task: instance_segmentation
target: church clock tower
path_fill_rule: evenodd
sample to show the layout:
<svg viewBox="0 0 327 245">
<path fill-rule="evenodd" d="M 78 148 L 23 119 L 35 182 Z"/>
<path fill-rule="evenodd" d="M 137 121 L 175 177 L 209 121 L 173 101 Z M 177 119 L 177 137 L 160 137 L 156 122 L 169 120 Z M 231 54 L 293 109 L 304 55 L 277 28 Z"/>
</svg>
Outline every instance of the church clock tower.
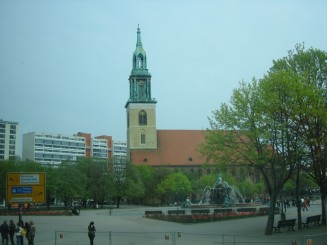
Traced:
<svg viewBox="0 0 327 245">
<path fill-rule="evenodd" d="M 156 115 L 156 100 L 151 97 L 151 75 L 148 71 L 147 66 L 147 57 L 142 45 L 140 28 L 138 26 L 137 31 L 137 37 L 136 48 L 133 54 L 133 67 L 129 79 L 129 98 L 125 106 L 127 114 L 127 143 L 128 155 L 132 149 L 157 149 Z"/>
</svg>

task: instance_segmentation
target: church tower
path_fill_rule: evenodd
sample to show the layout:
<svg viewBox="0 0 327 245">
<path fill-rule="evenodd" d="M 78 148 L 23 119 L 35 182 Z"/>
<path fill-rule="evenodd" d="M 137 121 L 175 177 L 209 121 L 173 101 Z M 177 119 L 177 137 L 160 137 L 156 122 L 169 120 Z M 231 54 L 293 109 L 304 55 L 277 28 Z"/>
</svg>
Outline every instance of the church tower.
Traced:
<svg viewBox="0 0 327 245">
<path fill-rule="evenodd" d="M 156 100 L 151 97 L 151 75 L 148 71 L 147 66 L 147 57 L 142 45 L 140 28 L 138 26 L 137 31 L 137 37 L 136 48 L 133 54 L 132 64 L 133 64 L 132 70 L 129 79 L 129 98 L 125 106 L 127 115 L 127 143 L 128 155 L 132 149 L 157 149 L 156 111 Z"/>
</svg>

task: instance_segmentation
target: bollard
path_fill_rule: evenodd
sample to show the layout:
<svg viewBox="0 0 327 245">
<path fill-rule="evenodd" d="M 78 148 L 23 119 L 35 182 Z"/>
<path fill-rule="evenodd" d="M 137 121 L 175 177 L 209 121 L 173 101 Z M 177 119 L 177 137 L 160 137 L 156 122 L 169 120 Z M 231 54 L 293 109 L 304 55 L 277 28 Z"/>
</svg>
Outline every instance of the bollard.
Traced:
<svg viewBox="0 0 327 245">
<path fill-rule="evenodd" d="M 291 245 L 297 245 L 297 241 L 296 240 L 292 240 L 291 243 Z"/>
</svg>

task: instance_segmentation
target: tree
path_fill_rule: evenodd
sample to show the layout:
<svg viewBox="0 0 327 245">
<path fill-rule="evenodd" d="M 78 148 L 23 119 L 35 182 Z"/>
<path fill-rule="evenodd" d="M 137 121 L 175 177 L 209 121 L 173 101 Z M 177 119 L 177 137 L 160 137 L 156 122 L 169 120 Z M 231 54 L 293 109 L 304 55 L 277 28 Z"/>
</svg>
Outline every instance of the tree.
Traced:
<svg viewBox="0 0 327 245">
<path fill-rule="evenodd" d="M 141 173 L 139 169 L 135 166 L 131 164 L 129 164 L 127 169 L 126 182 L 127 182 L 126 197 L 129 200 L 134 200 L 134 203 L 143 198 L 145 194 L 145 182 L 143 181 Z"/>
<path fill-rule="evenodd" d="M 327 142 L 327 98 L 327 52 L 312 48 L 305 50 L 304 45 L 299 44 L 295 46 L 295 50 L 289 51 L 288 56 L 275 61 L 271 71 L 274 72 L 285 70 L 294 72 L 301 78 L 301 82 L 306 86 L 306 88 L 311 90 L 311 95 L 304 100 L 297 102 L 304 104 L 303 114 L 298 117 L 298 124 L 301 130 L 307 154 L 306 161 L 300 166 L 299 171 L 307 171 L 308 175 L 319 185 L 322 203 L 322 223 L 326 225 L 326 220 L 325 205 L 324 201 L 327 194 Z"/>
<path fill-rule="evenodd" d="M 0 199 L 6 200 L 6 194 L 7 190 L 6 189 L 7 185 L 6 183 L 7 177 L 7 173 L 10 172 L 15 172 L 19 169 L 15 166 L 17 165 L 11 160 L 1 160 L 0 163 Z"/>
<path fill-rule="evenodd" d="M 120 203 L 123 198 L 126 197 L 126 193 L 128 188 L 127 173 L 130 163 L 127 162 L 126 158 L 122 157 L 113 157 L 111 163 L 110 172 L 112 180 L 113 187 L 112 196 L 115 199 L 116 203 L 116 207 L 118 208 L 120 207 Z"/>
<path fill-rule="evenodd" d="M 203 155 L 207 156 L 208 160 L 213 160 L 218 163 L 224 163 L 230 165 L 240 165 L 254 168 L 258 170 L 263 178 L 268 193 L 270 197 L 271 204 L 265 232 L 268 236 L 272 234 L 274 221 L 275 205 L 279 194 L 287 180 L 291 177 L 297 163 L 301 157 L 301 150 L 298 146 L 298 129 L 294 123 L 294 118 L 297 112 L 294 97 L 301 85 L 297 76 L 292 73 L 285 71 L 271 72 L 258 82 L 255 78 L 249 85 L 242 81 L 239 89 L 234 90 L 230 103 L 230 105 L 222 104 L 221 108 L 213 113 L 213 118 L 209 119 L 211 130 L 207 130 L 205 137 L 205 143 L 201 146 L 200 151 Z"/>
<path fill-rule="evenodd" d="M 56 179 L 54 185 L 55 183 L 56 189 L 56 195 L 64 204 L 66 208 L 70 201 L 72 201 L 72 199 L 78 198 L 82 195 L 86 188 L 86 185 L 87 179 L 84 173 L 80 172 L 76 167 L 75 164 L 66 164 L 59 166 L 56 170 Z"/>
<path fill-rule="evenodd" d="M 157 191 L 162 194 L 166 196 L 171 198 L 175 196 L 176 200 L 174 201 L 179 202 L 182 200 L 185 200 L 187 195 L 192 191 L 192 186 L 190 181 L 189 180 L 183 173 L 178 172 L 176 173 L 172 173 L 167 176 L 157 187 Z"/>
<path fill-rule="evenodd" d="M 99 204 L 103 207 L 104 202 L 109 199 L 109 195 L 112 188 L 112 184 L 111 177 L 108 170 L 108 164 L 106 159 L 91 158 L 89 159 L 83 159 L 76 162 L 76 168 L 77 168 L 86 175 L 87 179 L 86 186 L 86 190 L 83 194 L 82 192 L 80 197 L 84 199 L 88 197 L 93 198 L 94 202 Z"/>
<path fill-rule="evenodd" d="M 141 166 L 136 166 L 136 167 L 138 170 L 143 183 L 144 189 L 144 197 L 143 204 L 147 204 L 150 203 L 150 199 L 152 204 L 154 204 L 155 199 L 156 195 L 155 189 L 160 180 L 158 177 L 157 171 L 154 170 L 153 167 L 152 167 L 148 165 L 139 165 Z"/>
</svg>

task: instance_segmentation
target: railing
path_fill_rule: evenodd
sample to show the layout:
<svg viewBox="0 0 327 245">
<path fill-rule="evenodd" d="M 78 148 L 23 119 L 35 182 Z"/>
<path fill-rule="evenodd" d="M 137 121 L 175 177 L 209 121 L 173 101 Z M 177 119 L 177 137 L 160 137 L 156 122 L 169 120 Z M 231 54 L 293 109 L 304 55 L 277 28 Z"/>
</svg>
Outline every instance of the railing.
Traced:
<svg viewBox="0 0 327 245">
<path fill-rule="evenodd" d="M 94 242 L 95 244 L 108 245 L 146 244 L 149 245 L 212 245 L 261 245 L 305 245 L 309 244 L 318 245 L 325 245 L 327 240 L 327 233 L 323 234 L 310 235 L 278 236 L 250 236 L 228 235 L 198 234 L 193 233 L 177 232 L 113 232 L 110 231 L 106 232 L 97 232 Z M 87 232 L 63 231 L 55 231 L 55 244 L 58 245 L 72 245 L 70 244 L 86 245 L 90 244 Z"/>
</svg>

